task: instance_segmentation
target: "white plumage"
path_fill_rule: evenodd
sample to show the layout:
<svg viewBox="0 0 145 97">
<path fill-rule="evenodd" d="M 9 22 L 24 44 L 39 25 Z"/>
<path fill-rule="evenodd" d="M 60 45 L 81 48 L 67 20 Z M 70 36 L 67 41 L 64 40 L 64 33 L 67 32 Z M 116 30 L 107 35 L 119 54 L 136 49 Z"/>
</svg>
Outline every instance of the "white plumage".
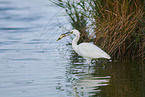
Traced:
<svg viewBox="0 0 145 97">
<path fill-rule="evenodd" d="M 90 64 L 91 59 L 95 59 L 102 58 L 110 59 L 111 57 L 104 51 L 95 45 L 91 43 L 80 43 L 78 46 L 77 43 L 80 37 L 80 32 L 77 30 L 73 30 L 72 29 L 71 34 L 73 34 L 77 36 L 73 39 L 72 44 L 72 46 L 76 53 L 81 56 L 85 58 L 86 59 L 88 64 Z M 65 36 L 71 35 L 67 33 L 68 34 L 62 34 L 58 40 L 59 40 Z"/>
<path fill-rule="evenodd" d="M 79 51 L 81 55 L 82 56 L 86 58 L 105 58 L 110 59 L 110 56 L 105 52 L 98 47 L 93 44 L 89 43 L 81 43 L 80 45 L 79 43 L 78 49 L 79 47 Z"/>
</svg>

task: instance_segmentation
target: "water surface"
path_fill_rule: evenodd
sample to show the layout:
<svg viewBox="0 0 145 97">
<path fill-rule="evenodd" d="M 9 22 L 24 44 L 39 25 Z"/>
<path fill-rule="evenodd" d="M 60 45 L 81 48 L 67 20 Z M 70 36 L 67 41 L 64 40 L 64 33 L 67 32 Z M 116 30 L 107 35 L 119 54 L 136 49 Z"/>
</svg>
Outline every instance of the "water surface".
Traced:
<svg viewBox="0 0 145 97">
<path fill-rule="evenodd" d="M 56 40 L 63 31 L 58 25 L 65 24 L 69 27 L 67 23 L 66 17 L 63 17 L 64 11 L 58 7 L 54 5 L 47 0 L 1 0 L 0 3 L 0 67 L 0 96 L 3 97 L 90 97 L 141 97 L 145 97 L 145 92 L 144 94 L 145 86 L 145 74 L 144 65 L 140 64 L 135 64 L 127 62 L 120 62 L 116 63 L 104 61 L 95 63 L 94 61 L 90 67 L 82 57 L 77 56 L 71 47 L 71 45 L 65 45 L 71 42 L 69 38 L 63 39 L 57 42 Z"/>
</svg>

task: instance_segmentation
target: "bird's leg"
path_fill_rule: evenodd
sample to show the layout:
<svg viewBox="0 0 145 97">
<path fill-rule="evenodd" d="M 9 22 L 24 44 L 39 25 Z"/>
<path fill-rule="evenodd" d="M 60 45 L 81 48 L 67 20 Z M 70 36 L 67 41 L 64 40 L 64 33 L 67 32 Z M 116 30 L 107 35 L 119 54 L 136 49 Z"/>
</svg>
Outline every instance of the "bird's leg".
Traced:
<svg viewBox="0 0 145 97">
<path fill-rule="evenodd" d="M 86 58 L 88 64 L 91 65 L 91 59 Z"/>
<path fill-rule="evenodd" d="M 102 63 L 101 65 L 105 68 L 105 65 Z"/>
</svg>

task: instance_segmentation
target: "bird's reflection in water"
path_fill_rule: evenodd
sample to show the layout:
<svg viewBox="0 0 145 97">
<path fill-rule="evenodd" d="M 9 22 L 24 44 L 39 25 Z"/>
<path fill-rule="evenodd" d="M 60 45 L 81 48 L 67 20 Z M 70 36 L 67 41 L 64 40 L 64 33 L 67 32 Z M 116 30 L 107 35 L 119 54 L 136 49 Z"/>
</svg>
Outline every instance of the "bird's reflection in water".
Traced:
<svg viewBox="0 0 145 97">
<path fill-rule="evenodd" d="M 65 85 L 68 87 L 63 90 L 66 91 L 73 96 L 78 97 L 84 96 L 87 97 L 91 95 L 95 95 L 102 90 L 99 89 L 99 87 L 108 85 L 109 83 L 110 76 L 105 73 L 105 74 L 102 72 L 104 68 L 101 64 L 96 65 L 94 64 L 89 67 L 89 65 L 87 64 L 83 64 L 86 62 L 82 63 L 84 62 L 78 62 L 78 58 L 77 60 L 72 62 L 66 66 L 66 74 L 65 72 L 66 79 L 65 79 L 68 83 L 70 85 Z M 86 59 L 82 59 L 80 60 L 84 60 Z"/>
<path fill-rule="evenodd" d="M 73 91 L 75 96 L 80 96 L 81 94 L 81 96 L 85 95 L 86 96 L 95 95 L 96 93 L 102 91 L 98 88 L 101 86 L 105 86 L 109 84 L 108 83 L 110 78 L 110 76 L 105 76 L 107 77 L 87 77 L 81 78 L 77 80 L 75 80 L 77 81 L 73 83 Z"/>
</svg>

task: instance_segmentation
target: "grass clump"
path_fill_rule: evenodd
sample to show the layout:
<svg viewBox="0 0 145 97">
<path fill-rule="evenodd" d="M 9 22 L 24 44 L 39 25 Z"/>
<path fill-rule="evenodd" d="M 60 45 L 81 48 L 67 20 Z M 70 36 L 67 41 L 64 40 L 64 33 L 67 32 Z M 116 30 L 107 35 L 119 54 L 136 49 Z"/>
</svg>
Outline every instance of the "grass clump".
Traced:
<svg viewBox="0 0 145 97">
<path fill-rule="evenodd" d="M 144 0 L 77 0 L 55 0 L 57 1 L 52 1 L 52 2 L 61 7 L 65 9 L 68 16 L 68 19 L 72 26 L 74 28 L 80 31 L 81 33 L 81 37 L 80 42 L 85 41 L 89 42 L 92 41 L 98 46 L 104 50 L 109 53 L 114 60 L 124 60 L 128 59 L 134 61 L 141 61 L 141 62 L 145 61 L 145 17 L 144 13 L 145 7 L 144 8 L 145 2 Z"/>
</svg>

